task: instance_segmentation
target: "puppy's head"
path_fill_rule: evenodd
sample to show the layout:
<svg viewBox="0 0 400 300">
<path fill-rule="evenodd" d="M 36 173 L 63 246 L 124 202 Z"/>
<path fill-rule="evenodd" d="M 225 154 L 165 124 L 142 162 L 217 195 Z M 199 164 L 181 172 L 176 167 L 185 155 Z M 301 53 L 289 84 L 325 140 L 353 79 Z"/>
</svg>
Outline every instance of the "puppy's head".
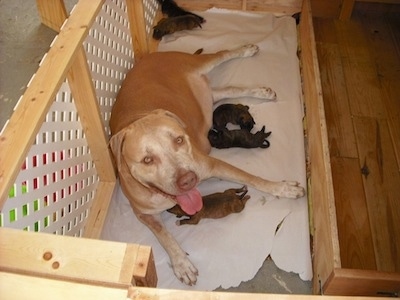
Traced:
<svg viewBox="0 0 400 300">
<path fill-rule="evenodd" d="M 241 129 L 245 129 L 249 131 L 254 127 L 255 123 L 255 122 L 252 116 L 249 111 L 249 106 L 245 105 L 238 104 L 236 107 L 238 111 L 237 110 L 238 116 L 238 124 L 240 125 Z"/>
<path fill-rule="evenodd" d="M 193 158 L 192 147 L 188 136 L 185 131 L 185 126 L 181 120 L 175 115 L 165 110 L 156 110 L 134 122 L 113 136 L 110 141 L 110 146 L 119 170 L 120 176 L 131 176 L 143 185 L 149 188 L 164 194 L 175 196 L 185 193 L 194 188 L 198 184 L 197 168 L 197 164 Z"/>
</svg>

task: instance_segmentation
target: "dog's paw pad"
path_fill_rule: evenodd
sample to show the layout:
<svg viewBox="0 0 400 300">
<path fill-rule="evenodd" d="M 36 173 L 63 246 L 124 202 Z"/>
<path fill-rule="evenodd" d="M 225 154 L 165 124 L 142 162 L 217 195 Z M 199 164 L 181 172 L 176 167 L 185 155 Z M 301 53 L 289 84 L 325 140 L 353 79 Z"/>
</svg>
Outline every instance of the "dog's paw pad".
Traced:
<svg viewBox="0 0 400 300">
<path fill-rule="evenodd" d="M 294 181 L 283 181 L 279 190 L 274 196 L 288 198 L 292 198 L 294 199 L 302 197 L 305 195 L 305 191 L 303 187 L 300 186 L 298 182 Z"/>
<path fill-rule="evenodd" d="M 244 46 L 241 48 L 243 55 L 241 56 L 245 57 L 249 57 L 254 55 L 259 51 L 259 47 L 257 45 L 251 44 L 249 44 Z"/>
<path fill-rule="evenodd" d="M 256 97 L 259 98 L 266 99 L 272 101 L 276 101 L 277 99 L 277 95 L 275 91 L 270 88 L 264 87 L 263 87 L 256 90 Z"/>
</svg>

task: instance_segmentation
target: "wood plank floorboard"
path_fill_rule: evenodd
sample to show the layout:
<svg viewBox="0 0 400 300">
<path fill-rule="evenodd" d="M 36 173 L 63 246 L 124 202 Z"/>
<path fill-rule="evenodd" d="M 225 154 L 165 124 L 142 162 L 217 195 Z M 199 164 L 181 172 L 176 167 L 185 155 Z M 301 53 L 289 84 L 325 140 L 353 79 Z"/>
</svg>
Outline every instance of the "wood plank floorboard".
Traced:
<svg viewBox="0 0 400 300">
<path fill-rule="evenodd" d="M 356 10 L 349 21 L 315 18 L 314 24 L 328 132 L 338 224 L 341 261 L 343 268 L 366 269 L 393 272 L 400 272 L 400 82 L 400 9 L 379 10 L 378 14 L 371 3 L 363 10 Z"/>
</svg>

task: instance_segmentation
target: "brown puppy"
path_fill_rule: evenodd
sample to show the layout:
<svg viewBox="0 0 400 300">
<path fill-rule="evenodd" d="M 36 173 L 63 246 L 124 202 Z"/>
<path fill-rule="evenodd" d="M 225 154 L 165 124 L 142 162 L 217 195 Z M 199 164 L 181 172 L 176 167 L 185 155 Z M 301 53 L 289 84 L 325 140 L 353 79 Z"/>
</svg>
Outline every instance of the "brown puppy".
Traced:
<svg viewBox="0 0 400 300">
<path fill-rule="evenodd" d="M 208 155 L 211 149 L 207 134 L 212 125 L 212 110 L 214 102 L 227 97 L 258 97 L 267 101 L 276 99 L 275 93 L 270 88 L 246 88 L 228 87 L 217 90 L 212 90 L 205 75 L 219 64 L 233 59 L 253 56 L 259 51 L 256 45 L 248 45 L 232 50 L 226 50 L 211 54 L 195 55 L 177 52 L 155 52 L 141 58 L 127 75 L 117 96 L 110 119 L 111 136 L 110 145 L 118 170 L 121 187 L 139 220 L 148 226 L 168 253 L 174 273 L 182 281 L 190 285 L 196 283 L 198 271 L 189 259 L 187 255 L 164 225 L 160 213 L 178 204 L 189 214 L 194 214 L 202 208 L 202 197 L 196 187 L 200 181 L 213 177 L 248 185 L 266 193 L 279 197 L 296 198 L 305 195 L 304 189 L 295 181 L 270 181 L 253 175 L 229 164 Z"/>
<path fill-rule="evenodd" d="M 193 28 L 200 27 L 201 29 L 201 23 L 198 18 L 192 15 L 184 15 L 180 16 L 161 19 L 153 29 L 153 39 L 160 40 L 164 35 L 171 34 L 177 31 L 188 30 L 195 29 Z"/>
<path fill-rule="evenodd" d="M 265 126 L 263 126 L 261 130 L 260 130 L 254 134 L 250 132 L 245 129 L 232 130 L 224 129 L 218 131 L 213 129 L 209 131 L 208 136 L 211 146 L 220 149 L 230 148 L 234 147 L 245 148 L 267 148 L 271 145 L 267 139 L 270 136 L 271 132 L 265 132 Z"/>
<path fill-rule="evenodd" d="M 177 225 L 192 224 L 198 224 L 201 219 L 206 218 L 210 218 L 214 219 L 221 218 L 228 216 L 229 214 L 241 212 L 244 208 L 246 203 L 250 198 L 250 196 L 246 195 L 248 191 L 246 186 L 241 187 L 243 188 L 237 189 L 228 189 L 221 193 L 221 192 L 216 193 L 208 195 L 202 197 L 203 201 L 203 205 L 202 209 L 193 215 L 186 214 L 179 205 L 175 205 L 173 208 L 166 210 L 169 212 L 175 214 L 178 218 L 186 216 L 189 218 L 182 219 L 177 221 Z"/>
<path fill-rule="evenodd" d="M 239 125 L 241 129 L 246 129 L 244 130 L 252 131 L 251 130 L 255 124 L 255 122 L 252 116 L 249 112 L 249 106 L 240 104 L 222 104 L 215 109 L 213 113 L 213 127 L 218 130 L 222 130 L 225 129 L 227 124 L 230 123 L 235 125 Z"/>
</svg>

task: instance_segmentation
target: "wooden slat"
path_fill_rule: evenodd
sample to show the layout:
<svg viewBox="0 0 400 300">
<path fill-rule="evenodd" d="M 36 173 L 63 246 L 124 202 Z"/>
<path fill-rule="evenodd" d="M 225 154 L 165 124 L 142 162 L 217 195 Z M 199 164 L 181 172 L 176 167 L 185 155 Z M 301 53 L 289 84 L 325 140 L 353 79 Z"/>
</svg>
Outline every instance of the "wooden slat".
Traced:
<svg viewBox="0 0 400 300">
<path fill-rule="evenodd" d="M 75 56 L 80 47 L 104 0 L 81 0 L 77 5 L 74 13 L 68 20 L 65 25 L 63 30 L 53 44 L 37 73 L 31 82 L 10 119 L 0 139 L 0 208 L 4 204 L 10 187 L 14 181 L 25 158 L 34 140 L 36 135 L 42 124 L 48 110 L 58 90 L 75 58 Z"/>
<path fill-rule="evenodd" d="M 108 142 L 101 118 L 100 108 L 98 103 L 96 94 L 91 77 L 91 73 L 88 66 L 86 56 L 83 47 L 80 47 L 67 77 L 75 103 L 90 150 L 91 155 L 95 164 L 100 181 L 115 182 L 116 178 L 110 152 L 108 146 Z"/>
<path fill-rule="evenodd" d="M 130 28 L 131 33 L 134 52 L 135 60 L 140 59 L 141 57 L 149 52 L 148 35 L 147 37 L 145 23 L 143 1 L 138 1 L 130 0 L 126 2 L 129 21 L 131 25 Z"/>
<path fill-rule="evenodd" d="M 378 271 L 396 272 L 400 272 L 400 204 L 399 200 L 400 190 L 400 174 L 397 165 L 393 164 L 395 157 L 386 120 L 379 120 L 371 118 L 355 118 L 354 123 L 356 131 L 357 141 L 359 151 L 360 167 L 365 169 L 363 179 L 371 227 L 372 236 L 374 244 L 377 267 Z"/>
<path fill-rule="evenodd" d="M 333 188 L 329 152 L 327 133 L 321 84 L 313 28 L 312 18 L 309 0 L 305 0 L 302 11 L 299 30 L 300 34 L 301 52 L 301 60 L 303 79 L 303 89 L 306 106 L 307 128 L 308 143 L 311 174 L 311 189 L 309 192 L 309 196 L 313 204 L 313 217 L 315 226 L 314 235 L 314 255 L 313 262 L 314 274 L 313 285 L 314 293 L 319 293 L 320 285 L 325 283 L 331 273 L 336 268 L 340 267 L 340 259 Z"/>
<path fill-rule="evenodd" d="M 71 67 L 67 77 L 75 103 L 90 151 L 99 178 L 99 182 L 89 215 L 89 222 L 84 228 L 90 232 L 84 234 L 86 237 L 99 238 L 107 213 L 106 213 L 113 194 L 113 189 L 116 183 L 116 171 L 113 164 L 110 151 L 108 147 L 108 142 L 101 118 L 100 108 L 97 99 L 86 57 L 83 47 L 81 46 Z"/>
<path fill-rule="evenodd" d="M 96 191 L 89 214 L 87 218 L 83 234 L 83 237 L 87 238 L 91 238 L 100 239 L 101 235 L 108 210 L 113 194 L 116 183 L 114 182 L 99 182 Z"/>
<path fill-rule="evenodd" d="M 353 9 L 355 1 L 356 0 L 343 0 L 339 16 L 340 21 L 341 20 L 349 20 L 352 14 Z"/>
<path fill-rule="evenodd" d="M 67 15 L 66 9 L 64 4 L 64 0 L 36 0 L 37 7 L 40 18 L 42 23 L 52 29 L 58 32 L 65 20 L 65 16 Z"/>
<path fill-rule="evenodd" d="M 363 296 L 388 297 L 398 297 L 400 282 L 400 273 L 390 273 L 373 271 L 348 269 L 336 269 L 329 280 L 328 288 L 323 291 L 325 295 Z M 351 297 L 352 300 L 358 297 Z"/>
<path fill-rule="evenodd" d="M 363 269 L 376 270 L 376 265 L 374 248 L 370 226 L 367 204 L 366 202 L 358 159 L 348 158 L 331 157 L 334 190 L 335 192 L 335 199 L 341 258 L 341 267 L 351 269 Z"/>
<path fill-rule="evenodd" d="M 201 291 L 197 291 L 162 289 L 145 288 L 131 287 L 129 291 L 129 298 L 136 300 L 171 300 L 182 299 L 205 300 L 241 300 L 243 299 L 250 300 L 317 300 L 321 299 L 326 300 L 368 300 L 379 299 L 372 297 L 352 297 L 352 298 L 341 296 L 331 296 L 305 295 L 283 294 L 271 294 L 249 293 L 221 292 Z"/>
<path fill-rule="evenodd" d="M 315 0 L 311 0 L 311 4 L 313 15 L 314 17 L 325 18 L 338 18 L 340 11 L 342 3 L 342 0 L 333 0 L 327 1 Z"/>
<path fill-rule="evenodd" d="M 25 275 L 0 272 L 0 294 L 3 299 L 24 300 L 29 299 L 52 300 L 56 299 L 71 300 L 81 299 L 90 300 L 125 300 L 127 296 L 127 289 L 123 288 L 113 288 L 70 282 L 56 280 L 29 276 Z"/>
<path fill-rule="evenodd" d="M 155 287 L 154 279 L 158 278 L 153 274 L 145 274 L 144 270 L 155 271 L 154 267 L 148 266 L 148 264 L 154 264 L 149 247 L 137 245 L 112 242 L 39 233 L 34 233 L 16 230 L 0 228 L 0 270 L 2 271 L 63 280 L 101 285 L 112 287 L 128 287 L 135 283 L 134 278 L 138 275 L 139 281 L 146 281 L 142 276 L 149 278 L 147 282 Z"/>
<path fill-rule="evenodd" d="M 5 299 L 11 299 L 20 300 L 32 299 L 51 300 L 55 299 L 72 300 L 80 299 L 91 300 L 122 300 L 126 299 L 143 300 L 169 300 L 184 299 L 207 300 L 237 300 L 241 299 L 256 300 L 306 300 L 310 299 L 339 300 L 348 300 L 348 297 L 338 296 L 287 295 L 239 293 L 194 291 L 173 290 L 149 288 L 131 287 L 129 289 L 121 288 L 113 288 L 77 283 L 28 276 L 24 275 L 0 272 L 0 284 L 1 296 Z M 352 297 L 351 300 L 371 300 L 376 298 L 367 297 Z"/>
</svg>

